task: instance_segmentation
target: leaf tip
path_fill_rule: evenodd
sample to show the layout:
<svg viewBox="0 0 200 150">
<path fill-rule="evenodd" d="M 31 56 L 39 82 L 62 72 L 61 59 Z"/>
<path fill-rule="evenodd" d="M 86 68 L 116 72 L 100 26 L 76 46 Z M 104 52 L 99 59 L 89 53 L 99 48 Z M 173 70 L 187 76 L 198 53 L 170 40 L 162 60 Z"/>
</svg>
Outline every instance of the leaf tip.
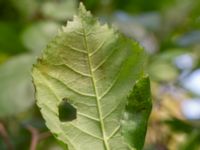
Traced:
<svg viewBox="0 0 200 150">
<path fill-rule="evenodd" d="M 79 7 L 78 15 L 81 16 L 91 16 L 91 15 L 90 11 L 87 11 L 87 10 L 82 2 L 80 2 Z"/>
<path fill-rule="evenodd" d="M 86 11 L 86 9 L 83 3 L 84 2 L 80 2 L 79 6 L 79 10 L 83 10 Z"/>
</svg>

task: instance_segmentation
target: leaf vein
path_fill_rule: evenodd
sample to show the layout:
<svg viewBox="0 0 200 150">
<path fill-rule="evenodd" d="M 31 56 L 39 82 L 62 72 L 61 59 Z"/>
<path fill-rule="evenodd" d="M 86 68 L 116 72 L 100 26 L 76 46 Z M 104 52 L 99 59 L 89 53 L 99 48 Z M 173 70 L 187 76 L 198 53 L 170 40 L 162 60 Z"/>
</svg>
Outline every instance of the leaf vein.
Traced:
<svg viewBox="0 0 200 150">
<path fill-rule="evenodd" d="M 105 60 L 104 58 L 98 65 L 95 66 L 97 67 L 92 68 L 93 73 L 94 72 L 98 69 L 107 61 L 108 61 L 108 60 L 112 55 L 115 51 L 116 49 L 117 48 L 113 49 L 113 50 L 106 58 L 105 56 Z"/>
<path fill-rule="evenodd" d="M 110 91 L 114 86 L 118 79 L 120 75 L 120 70 L 119 72 L 115 78 L 110 85 L 100 97 L 101 100 L 105 95 L 109 93 Z"/>
<path fill-rule="evenodd" d="M 91 116 L 89 116 L 85 114 L 78 112 L 77 114 L 81 116 L 83 116 L 89 119 L 99 122 L 99 119 L 95 118 Z"/>
<path fill-rule="evenodd" d="M 66 64 L 63 64 L 63 65 L 74 72 L 83 76 L 90 77 L 91 77 L 91 75 L 78 71 Z"/>
<path fill-rule="evenodd" d="M 85 31 L 83 23 L 81 22 L 82 23 L 82 27 L 84 35 L 83 37 L 84 39 L 85 47 L 88 53 L 88 59 L 89 67 L 92 78 L 91 77 L 93 85 L 95 94 L 96 95 L 97 109 L 99 114 L 100 122 L 101 132 L 102 130 L 103 141 L 106 149 L 109 150 L 110 150 L 110 147 L 108 143 L 105 131 L 105 128 L 104 123 L 102 117 L 102 113 L 101 111 L 99 98 L 98 93 L 96 86 L 96 83 L 94 77 L 94 73 L 92 69 L 91 59 L 89 55 L 89 51 L 87 43 L 87 40 L 86 31 Z"/>
<path fill-rule="evenodd" d="M 89 54 L 90 58 L 91 57 L 101 49 L 105 43 L 105 39 L 103 42 L 98 45 L 100 46 L 97 46 L 97 47 L 94 51 Z"/>
<path fill-rule="evenodd" d="M 72 45 L 67 44 L 64 46 L 66 46 L 72 50 L 74 50 L 74 51 L 82 53 L 87 54 L 87 52 L 83 50 L 72 46 Z"/>
<path fill-rule="evenodd" d="M 117 109 L 119 105 L 120 107 L 121 103 L 120 101 L 112 110 L 111 108 L 111 111 L 106 114 L 104 114 L 106 115 L 102 118 L 105 119 Z"/>
<path fill-rule="evenodd" d="M 78 94 L 82 96 L 93 97 L 95 97 L 95 95 L 81 92 L 72 88 L 71 88 L 60 80 L 46 73 L 45 72 L 46 75 L 60 83 L 65 86 L 65 87 L 73 92 Z"/>
<path fill-rule="evenodd" d="M 108 135 L 108 140 L 112 138 L 119 130 L 120 129 L 120 125 L 116 127 L 110 135 L 109 137 Z"/>
<path fill-rule="evenodd" d="M 86 134 L 95 138 L 99 139 L 100 140 L 104 140 L 102 138 L 92 134 L 78 127 L 71 123 L 70 123 L 73 127 L 79 130 L 85 134 Z"/>
</svg>

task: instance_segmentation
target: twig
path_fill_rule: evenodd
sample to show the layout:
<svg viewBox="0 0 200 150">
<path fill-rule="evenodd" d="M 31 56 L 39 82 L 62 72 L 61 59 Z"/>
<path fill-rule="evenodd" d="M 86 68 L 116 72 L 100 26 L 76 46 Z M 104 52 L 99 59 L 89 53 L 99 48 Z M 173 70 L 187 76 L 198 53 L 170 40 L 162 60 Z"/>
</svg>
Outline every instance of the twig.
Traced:
<svg viewBox="0 0 200 150">
<path fill-rule="evenodd" d="M 0 122 L 0 135 L 2 138 L 7 147 L 8 150 L 13 150 L 13 147 L 10 140 L 7 132 L 3 124 L 3 123 Z"/>
<path fill-rule="evenodd" d="M 39 135 L 39 141 L 47 138 L 52 135 L 49 131 L 41 133 Z"/>
<path fill-rule="evenodd" d="M 49 132 L 47 132 L 39 133 L 37 129 L 29 125 L 28 124 L 27 128 L 30 132 L 32 136 L 31 142 L 29 150 L 36 150 L 37 144 L 42 140 L 49 137 L 50 135 L 51 137 L 51 133 Z"/>
<path fill-rule="evenodd" d="M 29 125 L 28 127 L 27 125 L 27 129 L 31 132 L 32 139 L 31 140 L 30 150 L 36 150 L 36 148 L 38 141 L 38 134 L 39 134 L 37 130 L 38 129 L 36 129 Z"/>
</svg>

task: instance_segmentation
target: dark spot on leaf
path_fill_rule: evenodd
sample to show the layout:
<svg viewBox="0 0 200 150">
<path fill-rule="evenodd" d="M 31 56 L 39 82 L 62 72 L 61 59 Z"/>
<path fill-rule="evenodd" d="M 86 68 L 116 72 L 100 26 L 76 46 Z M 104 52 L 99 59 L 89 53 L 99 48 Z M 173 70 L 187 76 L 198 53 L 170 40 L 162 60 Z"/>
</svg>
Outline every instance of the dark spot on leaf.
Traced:
<svg viewBox="0 0 200 150">
<path fill-rule="evenodd" d="M 58 107 L 59 115 L 59 120 L 62 122 L 71 121 L 75 119 L 76 119 L 77 113 L 77 111 L 75 107 L 71 105 L 67 99 L 65 98 L 63 98 L 63 99 L 60 103 Z"/>
</svg>

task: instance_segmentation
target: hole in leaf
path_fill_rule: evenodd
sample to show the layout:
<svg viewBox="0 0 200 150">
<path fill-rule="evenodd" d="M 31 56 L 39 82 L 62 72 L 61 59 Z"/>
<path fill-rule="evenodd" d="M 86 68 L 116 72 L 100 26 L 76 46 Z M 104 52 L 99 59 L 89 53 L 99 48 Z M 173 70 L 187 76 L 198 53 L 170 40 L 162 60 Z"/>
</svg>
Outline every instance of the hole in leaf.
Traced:
<svg viewBox="0 0 200 150">
<path fill-rule="evenodd" d="M 76 119 L 77 113 L 77 112 L 76 108 L 69 103 L 68 99 L 64 98 L 63 99 L 59 105 L 58 106 L 59 116 L 59 120 L 62 122 L 71 121 L 75 119 Z"/>
</svg>

